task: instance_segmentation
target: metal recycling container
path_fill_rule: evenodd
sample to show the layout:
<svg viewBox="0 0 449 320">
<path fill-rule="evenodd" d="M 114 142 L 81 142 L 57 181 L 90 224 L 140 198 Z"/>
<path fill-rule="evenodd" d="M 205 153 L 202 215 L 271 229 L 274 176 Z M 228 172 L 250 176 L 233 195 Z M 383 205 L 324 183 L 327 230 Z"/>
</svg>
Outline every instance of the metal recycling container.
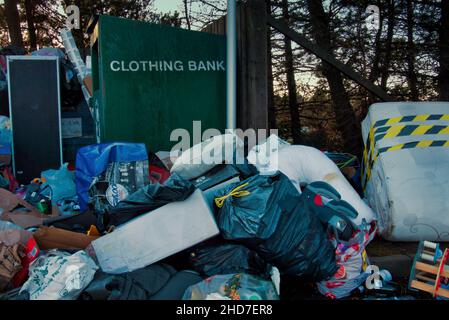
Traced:
<svg viewBox="0 0 449 320">
<path fill-rule="evenodd" d="M 157 151 L 169 150 L 180 140 L 170 141 L 170 135 L 175 128 L 186 129 L 192 138 L 193 121 L 201 121 L 201 131 L 212 128 L 224 131 L 226 121 L 226 41 L 224 36 L 186 30 L 165 25 L 149 23 L 108 16 L 99 16 L 91 35 L 92 71 L 94 97 L 92 103 L 98 139 L 102 142 L 122 141 L 137 142 L 144 142 L 148 150 Z"/>
<path fill-rule="evenodd" d="M 399 103 L 377 103 L 371 106 L 368 114 L 362 123 L 362 135 L 365 142 L 364 165 L 364 172 L 365 194 L 370 205 L 377 214 L 379 225 L 380 233 L 385 239 L 395 241 L 417 241 L 421 240 L 438 241 L 449 241 L 449 102 L 401 102 Z"/>
</svg>

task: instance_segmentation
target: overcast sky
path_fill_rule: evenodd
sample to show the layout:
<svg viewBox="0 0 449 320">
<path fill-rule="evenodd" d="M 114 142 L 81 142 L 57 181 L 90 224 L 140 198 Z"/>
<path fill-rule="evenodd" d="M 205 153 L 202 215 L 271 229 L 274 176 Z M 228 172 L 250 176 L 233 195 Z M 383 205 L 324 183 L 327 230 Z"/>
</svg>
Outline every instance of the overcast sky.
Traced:
<svg viewBox="0 0 449 320">
<path fill-rule="evenodd" d="M 182 1 L 180 0 L 155 0 L 155 7 L 157 10 L 158 11 L 167 12 L 172 11 L 172 12 L 176 10 L 180 12 L 180 8 L 179 8 L 182 3 Z"/>
</svg>

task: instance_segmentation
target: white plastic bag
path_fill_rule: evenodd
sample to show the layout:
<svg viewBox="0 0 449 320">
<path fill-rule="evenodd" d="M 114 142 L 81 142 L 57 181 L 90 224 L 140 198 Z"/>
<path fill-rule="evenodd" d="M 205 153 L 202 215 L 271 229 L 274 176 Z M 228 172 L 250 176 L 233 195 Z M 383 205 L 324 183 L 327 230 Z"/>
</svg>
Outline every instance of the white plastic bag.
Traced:
<svg viewBox="0 0 449 320">
<path fill-rule="evenodd" d="M 243 160 L 243 141 L 235 134 L 228 133 L 223 135 L 218 135 L 210 138 L 201 143 L 196 145 L 182 153 L 176 160 L 171 169 L 171 173 L 176 173 L 183 178 L 188 180 L 199 177 L 217 165 L 224 163 L 233 164 L 237 158 Z"/>
<path fill-rule="evenodd" d="M 98 267 L 92 259 L 83 251 L 79 251 L 72 255 L 59 251 L 50 251 L 47 255 L 39 257 L 30 267 L 29 278 L 21 288 L 20 293 L 27 291 L 30 295 L 30 300 L 75 300 L 79 295 L 88 285 L 91 282 Z"/>
<path fill-rule="evenodd" d="M 248 162 L 256 166 L 260 174 L 265 175 L 271 175 L 278 171 L 278 152 L 285 147 L 290 145 L 289 143 L 281 139 L 277 135 L 271 134 L 265 142 L 260 143 L 260 144 L 253 147 L 248 154 L 247 158 Z"/>
</svg>

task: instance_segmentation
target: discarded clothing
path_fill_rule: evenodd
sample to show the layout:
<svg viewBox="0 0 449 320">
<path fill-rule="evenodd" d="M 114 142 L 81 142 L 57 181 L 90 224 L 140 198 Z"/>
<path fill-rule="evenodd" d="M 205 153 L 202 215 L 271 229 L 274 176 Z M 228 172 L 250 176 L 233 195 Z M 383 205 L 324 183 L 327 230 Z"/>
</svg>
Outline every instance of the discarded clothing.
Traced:
<svg viewBox="0 0 449 320">
<path fill-rule="evenodd" d="M 326 279 L 334 274 L 338 268 L 335 262 L 334 249 L 329 241 L 322 225 L 315 212 L 312 212 L 307 204 L 308 199 L 300 196 L 298 192 L 286 176 L 279 172 L 271 176 L 257 175 L 239 183 L 231 185 L 215 199 L 217 206 L 221 207 L 217 216 L 217 221 L 223 237 L 228 240 L 236 240 L 255 251 L 267 262 L 279 268 L 282 273 L 308 277 L 318 280 Z"/>
<path fill-rule="evenodd" d="M 81 300 L 180 300 L 185 291 L 188 287 L 203 280 L 199 275 L 193 272 L 185 271 L 178 272 L 169 265 L 161 264 L 154 264 L 144 268 L 120 275 L 111 275 L 99 271 L 93 280 L 80 296 Z"/>
<path fill-rule="evenodd" d="M 342 273 L 339 276 L 335 275 L 331 278 L 317 283 L 317 285 L 319 292 L 327 297 L 334 299 L 338 299 L 349 296 L 351 292 L 360 286 L 367 278 L 371 274 L 364 272 L 369 263 L 365 249 L 374 237 L 377 230 L 375 223 L 374 222 L 370 225 L 363 225 L 360 229 L 349 242 L 338 242 L 334 239 L 336 247 L 335 254 L 337 263 L 341 268 Z"/>
</svg>

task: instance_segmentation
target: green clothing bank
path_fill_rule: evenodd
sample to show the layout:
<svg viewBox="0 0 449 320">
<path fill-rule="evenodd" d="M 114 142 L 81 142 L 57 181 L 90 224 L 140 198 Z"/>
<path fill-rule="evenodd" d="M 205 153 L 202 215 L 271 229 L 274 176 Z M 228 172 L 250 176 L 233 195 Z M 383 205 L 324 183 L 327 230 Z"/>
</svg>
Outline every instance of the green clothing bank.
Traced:
<svg viewBox="0 0 449 320">
<path fill-rule="evenodd" d="M 114 17 L 108 16 L 99 16 L 91 35 L 93 94 L 91 104 L 96 124 L 97 139 L 101 142 L 125 141 L 132 142 L 144 142 L 149 150 L 156 152 L 162 150 L 169 151 L 178 141 L 170 141 L 170 134 L 174 129 L 181 128 L 188 130 L 192 136 L 193 121 L 201 121 L 202 131 L 212 127 L 224 131 L 226 120 L 226 40 L 223 36 Z"/>
</svg>

